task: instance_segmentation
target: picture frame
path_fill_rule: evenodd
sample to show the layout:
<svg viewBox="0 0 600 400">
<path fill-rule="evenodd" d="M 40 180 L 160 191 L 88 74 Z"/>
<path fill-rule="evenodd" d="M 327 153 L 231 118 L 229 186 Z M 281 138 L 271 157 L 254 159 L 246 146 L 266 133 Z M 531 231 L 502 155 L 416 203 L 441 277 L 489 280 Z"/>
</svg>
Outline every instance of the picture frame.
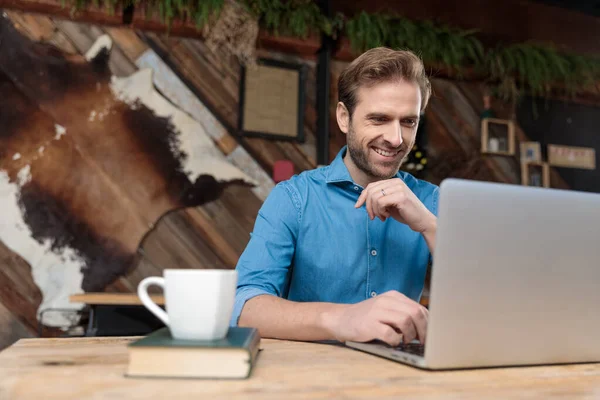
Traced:
<svg viewBox="0 0 600 400">
<path fill-rule="evenodd" d="M 541 145 L 539 142 L 530 141 L 526 142 L 520 142 L 520 159 L 522 163 L 542 163 L 542 156 Z"/>
<path fill-rule="evenodd" d="M 261 58 L 257 60 L 257 65 L 249 67 L 241 66 L 239 93 L 238 129 L 241 136 L 291 141 L 303 143 L 305 139 L 304 130 L 304 122 L 306 67 L 302 62 L 297 64 L 276 60 Z"/>
<path fill-rule="evenodd" d="M 525 186 L 530 186 L 548 188 L 550 187 L 550 165 L 546 162 L 525 162 L 521 164 L 521 184 Z"/>
<path fill-rule="evenodd" d="M 481 122 L 481 152 L 487 154 L 514 156 L 515 154 L 515 129 L 513 120 L 509 120 L 494 118 L 483 118 Z"/>
</svg>

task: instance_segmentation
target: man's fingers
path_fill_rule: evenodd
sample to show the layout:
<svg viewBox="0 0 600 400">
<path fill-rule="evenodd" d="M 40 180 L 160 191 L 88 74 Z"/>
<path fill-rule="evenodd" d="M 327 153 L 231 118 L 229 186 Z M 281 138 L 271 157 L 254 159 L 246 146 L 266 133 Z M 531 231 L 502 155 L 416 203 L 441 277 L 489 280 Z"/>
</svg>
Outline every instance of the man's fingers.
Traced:
<svg viewBox="0 0 600 400">
<path fill-rule="evenodd" d="M 387 206 L 394 204 L 394 200 L 397 196 L 398 191 L 396 187 L 392 186 L 388 183 L 383 183 L 379 185 L 372 187 L 370 191 L 370 196 L 372 199 L 372 204 L 373 218 L 378 217 L 383 220 L 391 215 L 387 210 Z"/>
<path fill-rule="evenodd" d="M 391 346 L 395 347 L 399 345 L 403 340 L 403 334 L 398 332 L 393 328 L 389 325 L 385 324 L 379 324 L 377 332 L 377 336 L 376 338 L 386 343 Z"/>
<path fill-rule="evenodd" d="M 420 307 L 410 315 L 417 331 L 417 338 L 421 343 L 425 343 L 427 327 L 428 322 L 427 318 L 421 309 L 423 307 Z"/>
<path fill-rule="evenodd" d="M 429 314 L 428 310 L 424 307 L 421 307 L 421 312 L 423 315 L 425 321 L 425 325 L 424 334 L 420 339 L 420 342 L 424 344 L 425 344 L 427 335 L 427 331 Z"/>
<path fill-rule="evenodd" d="M 415 339 L 419 338 L 419 331 L 416 325 L 414 319 L 409 316 L 404 317 L 398 324 L 399 331 L 403 333 L 404 339 L 404 343 L 409 343 Z"/>
<path fill-rule="evenodd" d="M 382 212 L 380 217 L 383 222 L 386 222 L 384 221 L 391 216 L 390 212 L 386 210 L 388 209 L 384 209 L 384 211 Z"/>
<path fill-rule="evenodd" d="M 363 190 L 355 204 L 355 208 L 360 208 L 365 202 L 367 195 L 368 194 L 366 190 Z"/>
<path fill-rule="evenodd" d="M 370 196 L 369 194 L 366 190 L 362 193 L 366 192 L 367 193 L 364 201 L 365 209 L 367 212 L 369 218 L 369 220 L 371 215 L 370 212 Z"/>
<path fill-rule="evenodd" d="M 383 222 L 392 215 L 387 207 L 394 207 L 403 201 L 403 195 L 404 185 L 402 181 L 398 179 L 392 179 L 390 180 L 379 181 L 370 184 L 363 190 L 355 204 L 355 208 L 360 208 L 364 204 L 370 220 L 379 217 Z"/>
<path fill-rule="evenodd" d="M 428 319 L 428 315 L 423 311 L 424 307 L 419 304 L 409 304 L 406 311 L 407 317 L 411 321 L 415 331 L 415 336 L 413 336 L 411 340 L 414 339 L 418 339 L 421 343 L 425 343 L 427 333 Z"/>
<path fill-rule="evenodd" d="M 429 310 L 426 307 L 422 306 L 421 307 L 421 311 L 423 314 L 426 320 L 428 321 L 429 314 Z"/>
<path fill-rule="evenodd" d="M 376 211 L 375 216 L 379 217 L 384 219 L 390 216 L 390 212 L 388 211 L 388 207 L 392 208 L 396 204 L 397 198 L 397 193 L 387 193 L 387 191 L 385 196 L 380 194 L 376 201 L 375 200 L 376 205 L 374 208 Z"/>
<path fill-rule="evenodd" d="M 403 311 L 399 311 L 385 310 L 387 311 L 383 317 L 379 320 L 387 325 L 391 326 L 401 333 L 403 334 L 403 339 L 406 344 L 418 337 L 418 332 L 412 319 L 410 315 Z"/>
<path fill-rule="evenodd" d="M 373 196 L 373 192 L 370 188 L 368 191 L 366 203 L 366 207 L 369 217 L 371 220 L 375 217 L 373 211 L 373 200 L 374 202 Z"/>
<path fill-rule="evenodd" d="M 382 210 L 380 206 L 381 198 L 384 196 L 380 193 L 375 192 L 371 195 L 372 201 L 371 205 L 373 214 L 373 218 L 380 217 L 378 218 L 382 219 Z"/>
<path fill-rule="evenodd" d="M 380 181 L 372 183 L 371 183 L 364 188 L 359 197 L 355 205 L 355 208 L 358 208 L 365 204 L 368 196 L 372 191 L 373 188 L 382 184 L 386 182 L 384 181 Z"/>
<path fill-rule="evenodd" d="M 416 338 L 423 344 L 426 339 L 428 320 L 428 310 L 417 302 L 396 291 L 389 291 L 380 296 L 382 315 L 379 319 L 387 323 L 392 324 L 404 334 L 405 339 L 410 341 Z M 406 322 L 408 319 L 410 323 Z"/>
<path fill-rule="evenodd" d="M 369 195 L 372 194 L 374 188 L 375 188 L 383 184 L 385 184 L 385 181 L 380 181 L 369 184 L 365 187 L 355 204 L 355 208 L 359 208 L 364 204 L 365 204 Z"/>
</svg>

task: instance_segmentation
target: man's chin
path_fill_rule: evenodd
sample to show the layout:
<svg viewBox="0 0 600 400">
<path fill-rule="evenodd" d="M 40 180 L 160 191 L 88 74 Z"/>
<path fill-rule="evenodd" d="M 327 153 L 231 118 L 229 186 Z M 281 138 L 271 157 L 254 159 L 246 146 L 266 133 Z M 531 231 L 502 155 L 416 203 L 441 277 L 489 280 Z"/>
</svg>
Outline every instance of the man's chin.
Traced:
<svg viewBox="0 0 600 400">
<path fill-rule="evenodd" d="M 355 165 L 372 179 L 375 180 L 382 180 L 394 178 L 397 174 L 400 167 L 406 158 L 406 155 L 403 155 L 401 160 L 397 160 L 397 159 L 382 163 L 381 160 L 376 160 L 372 158 L 367 158 L 367 157 L 356 159 L 351 151 L 350 155 Z"/>
<path fill-rule="evenodd" d="M 378 180 L 382 180 L 394 178 L 397 174 L 399 170 L 399 166 L 397 167 L 392 167 L 383 169 L 379 168 L 373 171 L 372 172 L 373 177 L 377 178 Z"/>
<path fill-rule="evenodd" d="M 399 160 L 401 161 L 395 161 L 383 164 L 381 169 L 382 175 L 389 175 L 387 174 L 394 176 L 398 171 L 403 163 L 404 159 Z"/>
</svg>

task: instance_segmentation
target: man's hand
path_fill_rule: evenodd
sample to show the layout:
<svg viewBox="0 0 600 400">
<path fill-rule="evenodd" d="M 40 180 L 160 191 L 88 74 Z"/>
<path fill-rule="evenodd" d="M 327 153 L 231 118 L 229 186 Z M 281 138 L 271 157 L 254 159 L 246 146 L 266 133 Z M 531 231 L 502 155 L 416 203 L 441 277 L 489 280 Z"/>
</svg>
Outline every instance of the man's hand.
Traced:
<svg viewBox="0 0 600 400">
<path fill-rule="evenodd" d="M 343 342 L 348 340 L 362 342 L 378 339 L 387 343 L 392 346 L 398 346 L 401 342 L 408 343 L 417 338 L 421 343 L 425 343 L 428 318 L 428 310 L 413 300 L 396 291 L 390 291 L 373 298 L 338 309 L 330 313 L 326 313 L 323 317 L 327 319 L 326 324 L 330 329 L 333 336 L 338 340 Z"/>
<path fill-rule="evenodd" d="M 366 209 L 371 220 L 378 217 L 383 221 L 390 217 L 409 226 L 414 231 L 422 233 L 428 230 L 436 229 L 437 225 L 437 219 L 424 205 L 400 178 L 396 178 L 375 182 L 370 184 L 364 189 L 354 207 L 358 208 L 366 203 Z"/>
</svg>

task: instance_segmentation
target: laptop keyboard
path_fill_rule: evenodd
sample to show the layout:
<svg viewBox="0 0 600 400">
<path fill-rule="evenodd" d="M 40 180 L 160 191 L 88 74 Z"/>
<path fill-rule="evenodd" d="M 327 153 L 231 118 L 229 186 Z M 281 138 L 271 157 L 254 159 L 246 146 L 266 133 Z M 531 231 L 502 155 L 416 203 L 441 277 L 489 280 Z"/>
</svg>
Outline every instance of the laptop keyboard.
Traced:
<svg viewBox="0 0 600 400">
<path fill-rule="evenodd" d="M 393 347 L 396 350 L 401 351 L 419 356 L 424 356 L 424 344 L 418 343 L 410 343 L 406 344 L 400 344 L 399 346 Z"/>
</svg>

